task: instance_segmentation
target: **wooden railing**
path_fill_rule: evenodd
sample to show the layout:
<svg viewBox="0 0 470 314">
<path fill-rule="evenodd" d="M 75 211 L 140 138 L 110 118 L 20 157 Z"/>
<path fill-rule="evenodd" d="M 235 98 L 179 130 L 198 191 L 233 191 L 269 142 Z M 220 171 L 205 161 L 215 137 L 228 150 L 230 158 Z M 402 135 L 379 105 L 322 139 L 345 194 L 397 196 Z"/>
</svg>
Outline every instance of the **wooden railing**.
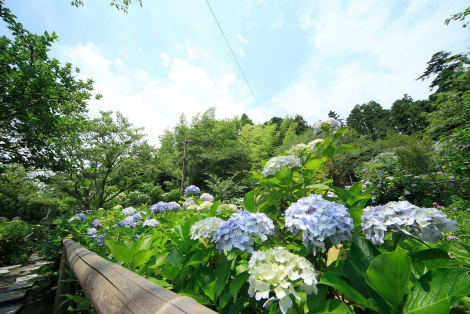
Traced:
<svg viewBox="0 0 470 314">
<path fill-rule="evenodd" d="M 64 248 L 62 256 L 55 301 L 54 314 L 71 313 L 66 310 L 70 304 L 58 306 L 67 299 L 63 294 L 70 294 L 71 282 L 62 280 L 68 279 L 68 274 L 64 271 L 66 259 L 85 293 L 87 299 L 91 302 L 98 313 L 111 314 L 121 313 L 150 314 L 215 314 L 217 313 L 201 305 L 191 298 L 178 295 L 152 282 L 117 264 L 104 259 L 75 242 L 69 239 L 63 239 L 62 243 Z"/>
</svg>

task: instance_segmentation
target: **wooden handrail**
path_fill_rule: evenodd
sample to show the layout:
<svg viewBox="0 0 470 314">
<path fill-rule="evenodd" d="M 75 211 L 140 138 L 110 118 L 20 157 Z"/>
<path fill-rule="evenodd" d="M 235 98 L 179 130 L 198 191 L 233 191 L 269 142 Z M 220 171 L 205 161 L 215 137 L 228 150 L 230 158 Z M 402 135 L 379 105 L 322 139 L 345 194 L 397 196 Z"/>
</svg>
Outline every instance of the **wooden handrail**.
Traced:
<svg viewBox="0 0 470 314">
<path fill-rule="evenodd" d="M 217 313 L 198 303 L 194 299 L 179 295 L 156 284 L 115 263 L 109 261 L 88 250 L 84 247 L 70 239 L 63 239 L 65 258 L 70 265 L 88 299 L 99 313 L 108 314 L 124 313 L 129 314 L 215 314 Z M 58 287 L 56 295 L 56 299 L 63 294 L 68 293 Z M 55 309 L 54 313 L 60 313 Z"/>
</svg>

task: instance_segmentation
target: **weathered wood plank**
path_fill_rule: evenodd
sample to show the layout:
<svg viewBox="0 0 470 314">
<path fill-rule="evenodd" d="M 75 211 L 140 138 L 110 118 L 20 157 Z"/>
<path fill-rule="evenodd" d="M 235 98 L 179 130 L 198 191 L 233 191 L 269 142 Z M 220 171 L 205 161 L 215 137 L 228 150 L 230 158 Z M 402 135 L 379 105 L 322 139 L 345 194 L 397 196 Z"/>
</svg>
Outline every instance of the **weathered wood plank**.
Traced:
<svg viewBox="0 0 470 314">
<path fill-rule="evenodd" d="M 87 297 L 99 313 L 105 314 L 109 313 L 160 314 L 214 314 L 217 313 L 201 305 L 191 298 L 178 295 L 142 277 L 127 269 L 100 257 L 77 243 L 69 239 L 64 239 L 63 243 L 66 257 L 83 289 Z"/>
</svg>

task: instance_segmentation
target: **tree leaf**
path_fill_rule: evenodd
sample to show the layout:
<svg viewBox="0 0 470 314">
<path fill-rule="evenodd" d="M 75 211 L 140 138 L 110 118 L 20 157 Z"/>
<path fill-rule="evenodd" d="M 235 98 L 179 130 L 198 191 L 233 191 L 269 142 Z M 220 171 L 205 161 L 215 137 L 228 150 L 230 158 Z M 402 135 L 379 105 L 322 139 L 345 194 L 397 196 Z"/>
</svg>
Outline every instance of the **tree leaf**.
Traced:
<svg viewBox="0 0 470 314">
<path fill-rule="evenodd" d="M 172 267 L 166 267 L 161 270 L 161 275 L 165 278 L 169 279 L 170 280 L 174 280 L 178 275 L 180 271 L 178 267 L 170 266 Z"/>
<path fill-rule="evenodd" d="M 182 255 L 181 251 L 177 248 L 173 248 L 166 258 L 166 264 L 169 266 L 179 266 L 182 260 Z"/>
<path fill-rule="evenodd" d="M 425 250 L 419 251 L 415 253 L 409 255 L 413 262 L 428 261 L 426 260 L 443 259 L 452 260 L 448 253 L 440 249 L 427 249 Z"/>
<path fill-rule="evenodd" d="M 233 297 L 235 303 L 239 291 L 240 290 L 244 283 L 246 283 L 250 275 L 248 272 L 249 271 L 244 271 L 236 276 L 230 284 L 229 289 Z"/>
<path fill-rule="evenodd" d="M 368 240 L 356 237 L 352 243 L 349 253 L 352 261 L 357 270 L 360 272 L 365 279 L 367 276 L 366 272 L 370 264 L 373 259 L 381 254 L 374 245 L 373 243 Z"/>
<path fill-rule="evenodd" d="M 398 247 L 394 252 L 386 253 L 376 257 L 371 263 L 366 273 L 368 277 L 366 281 L 380 296 L 384 298 L 388 305 L 391 307 L 392 313 L 396 313 L 398 309 L 398 305 L 402 300 L 408 286 L 411 275 L 411 260 L 408 256 L 406 251 Z"/>
<path fill-rule="evenodd" d="M 347 152 L 358 148 L 358 146 L 354 144 L 344 144 L 336 150 L 336 154 Z"/>
<path fill-rule="evenodd" d="M 328 146 L 322 150 L 321 155 L 323 157 L 328 157 L 333 158 L 335 154 L 336 149 L 334 145 L 330 145 Z"/>
<path fill-rule="evenodd" d="M 310 185 L 305 188 L 308 189 L 315 189 L 326 190 L 330 188 L 328 185 L 322 184 L 312 184 L 314 185 Z"/>
<path fill-rule="evenodd" d="M 327 292 L 328 292 L 328 286 L 321 284 L 317 284 L 318 293 L 317 295 L 313 294 L 307 295 L 307 304 L 309 311 L 309 312 L 313 312 L 314 309 L 321 308 L 325 304 Z"/>
<path fill-rule="evenodd" d="M 128 248 L 124 243 L 111 240 L 106 240 L 105 243 L 108 247 L 112 253 L 113 257 L 120 261 L 130 264 L 132 261 L 132 254 L 131 249 Z"/>
<path fill-rule="evenodd" d="M 420 278 L 413 287 L 403 309 L 403 314 L 422 314 L 427 313 L 440 314 L 449 313 L 449 308 L 459 299 L 470 293 L 470 284 L 469 269 L 465 268 L 442 268 L 430 271 Z"/>
<path fill-rule="evenodd" d="M 214 302 L 215 302 L 216 294 L 216 281 L 213 281 L 207 285 L 202 287 L 206 296 L 207 296 Z"/>
<path fill-rule="evenodd" d="M 289 168 L 283 168 L 275 173 L 275 177 L 280 181 L 280 185 L 285 186 L 286 186 L 290 185 L 293 177 L 293 171 Z"/>
</svg>

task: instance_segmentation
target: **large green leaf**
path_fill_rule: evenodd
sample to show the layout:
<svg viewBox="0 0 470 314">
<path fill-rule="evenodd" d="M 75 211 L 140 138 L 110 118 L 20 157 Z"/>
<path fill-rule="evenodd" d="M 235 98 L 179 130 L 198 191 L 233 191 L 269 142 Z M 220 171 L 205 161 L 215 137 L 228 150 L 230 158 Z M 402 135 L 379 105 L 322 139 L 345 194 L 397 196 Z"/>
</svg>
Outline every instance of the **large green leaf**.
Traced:
<svg viewBox="0 0 470 314">
<path fill-rule="evenodd" d="M 248 272 L 249 271 L 244 271 L 236 276 L 230 284 L 230 286 L 229 288 L 234 300 L 234 302 L 236 301 L 239 290 L 240 290 L 244 283 L 246 283 L 250 275 Z"/>
<path fill-rule="evenodd" d="M 216 281 L 213 281 L 207 285 L 202 287 L 206 296 L 207 296 L 214 302 L 216 298 Z"/>
<path fill-rule="evenodd" d="M 413 262 L 417 262 L 429 260 L 440 259 L 446 259 L 450 260 L 452 259 L 449 255 L 449 254 L 444 251 L 440 249 L 427 249 L 409 255 Z"/>
<path fill-rule="evenodd" d="M 217 209 L 219 206 L 221 202 L 220 200 L 219 200 L 215 202 L 211 207 L 207 215 L 206 216 L 207 218 L 214 217 L 215 217 L 216 213 L 217 213 Z"/>
<path fill-rule="evenodd" d="M 314 313 L 322 314 L 323 313 L 328 313 L 333 314 L 331 313 L 342 314 L 350 314 L 351 312 L 344 302 L 338 299 L 330 299 L 325 302 L 321 308 L 318 308 L 313 311 L 315 311 Z"/>
<path fill-rule="evenodd" d="M 430 271 L 420 278 L 413 287 L 403 309 L 403 314 L 423 314 L 427 313 L 440 314 L 449 313 L 450 306 L 470 292 L 470 284 L 469 269 L 465 268 L 443 268 Z"/>
<path fill-rule="evenodd" d="M 348 209 L 348 211 L 350 214 L 350 216 L 353 220 L 354 227 L 357 227 L 361 225 L 362 223 L 363 209 L 359 208 L 352 208 Z"/>
<path fill-rule="evenodd" d="M 249 191 L 251 192 L 246 193 L 244 197 L 243 205 L 246 210 L 250 212 L 255 212 L 254 199 L 253 191 Z"/>
<path fill-rule="evenodd" d="M 166 267 L 161 270 L 161 275 L 165 278 L 170 279 L 168 280 L 173 280 L 178 276 L 179 272 L 180 272 L 179 267 L 175 267 L 173 266 L 171 267 Z"/>
<path fill-rule="evenodd" d="M 177 248 L 173 248 L 166 258 L 166 264 L 169 266 L 179 266 L 181 262 L 183 257 L 181 251 Z"/>
<path fill-rule="evenodd" d="M 347 152 L 358 148 L 358 146 L 354 144 L 345 144 L 343 145 L 337 149 L 336 154 Z"/>
<path fill-rule="evenodd" d="M 336 140 L 347 132 L 348 132 L 350 128 L 348 127 L 343 127 L 339 129 L 333 136 L 333 141 L 337 141 Z"/>
<path fill-rule="evenodd" d="M 314 185 L 310 185 L 305 188 L 308 189 L 313 189 L 326 190 L 330 188 L 328 185 L 322 184 L 312 184 Z"/>
<path fill-rule="evenodd" d="M 320 283 L 330 286 L 339 291 L 350 299 L 357 303 L 362 304 L 367 303 L 367 300 L 361 294 L 348 284 L 340 277 L 330 272 L 326 272 L 321 278 Z"/>
<path fill-rule="evenodd" d="M 188 290 L 183 289 L 177 294 L 184 296 L 190 297 L 197 301 L 199 303 L 203 305 L 211 304 L 210 303 L 210 302 L 199 294 L 194 293 Z"/>
<path fill-rule="evenodd" d="M 336 149 L 334 145 L 330 145 L 328 146 L 322 150 L 321 155 L 323 157 L 328 157 L 333 158 L 335 153 Z"/>
<path fill-rule="evenodd" d="M 112 253 L 113 257 L 120 261 L 130 264 L 132 261 L 132 253 L 131 249 L 127 247 L 124 243 L 111 240 L 106 240 L 105 243 L 108 247 Z"/>
<path fill-rule="evenodd" d="M 366 282 L 382 297 L 383 297 L 391 308 L 392 313 L 397 313 L 399 303 L 401 302 L 406 291 L 411 274 L 411 260 L 408 256 L 406 251 L 398 247 L 394 252 L 386 253 L 376 257 L 371 263 L 367 271 L 367 275 Z"/>
<path fill-rule="evenodd" d="M 318 293 L 317 294 L 313 294 L 307 295 L 307 305 L 309 309 L 309 312 L 313 312 L 314 314 L 314 309 L 322 309 L 324 304 L 325 304 L 327 292 L 328 292 L 328 286 L 321 284 L 317 284 Z"/>
<path fill-rule="evenodd" d="M 132 256 L 132 263 L 134 267 L 137 267 L 148 262 L 152 256 L 153 254 L 153 252 L 149 250 L 141 250 L 137 252 Z"/>
<path fill-rule="evenodd" d="M 224 263 L 219 265 L 218 266 L 215 271 L 216 273 L 216 296 L 218 297 L 222 292 L 223 291 L 229 277 L 232 263 L 232 261 L 228 261 Z"/>
<path fill-rule="evenodd" d="M 352 261 L 357 270 L 365 277 L 367 277 L 366 272 L 370 264 L 373 259 L 381 254 L 378 250 L 373 243 L 368 240 L 360 238 L 355 237 L 350 249 L 349 253 Z"/>
<path fill-rule="evenodd" d="M 275 177 L 280 181 L 279 184 L 283 186 L 287 186 L 290 185 L 293 177 L 293 171 L 289 168 L 283 168 L 275 173 Z"/>
</svg>

